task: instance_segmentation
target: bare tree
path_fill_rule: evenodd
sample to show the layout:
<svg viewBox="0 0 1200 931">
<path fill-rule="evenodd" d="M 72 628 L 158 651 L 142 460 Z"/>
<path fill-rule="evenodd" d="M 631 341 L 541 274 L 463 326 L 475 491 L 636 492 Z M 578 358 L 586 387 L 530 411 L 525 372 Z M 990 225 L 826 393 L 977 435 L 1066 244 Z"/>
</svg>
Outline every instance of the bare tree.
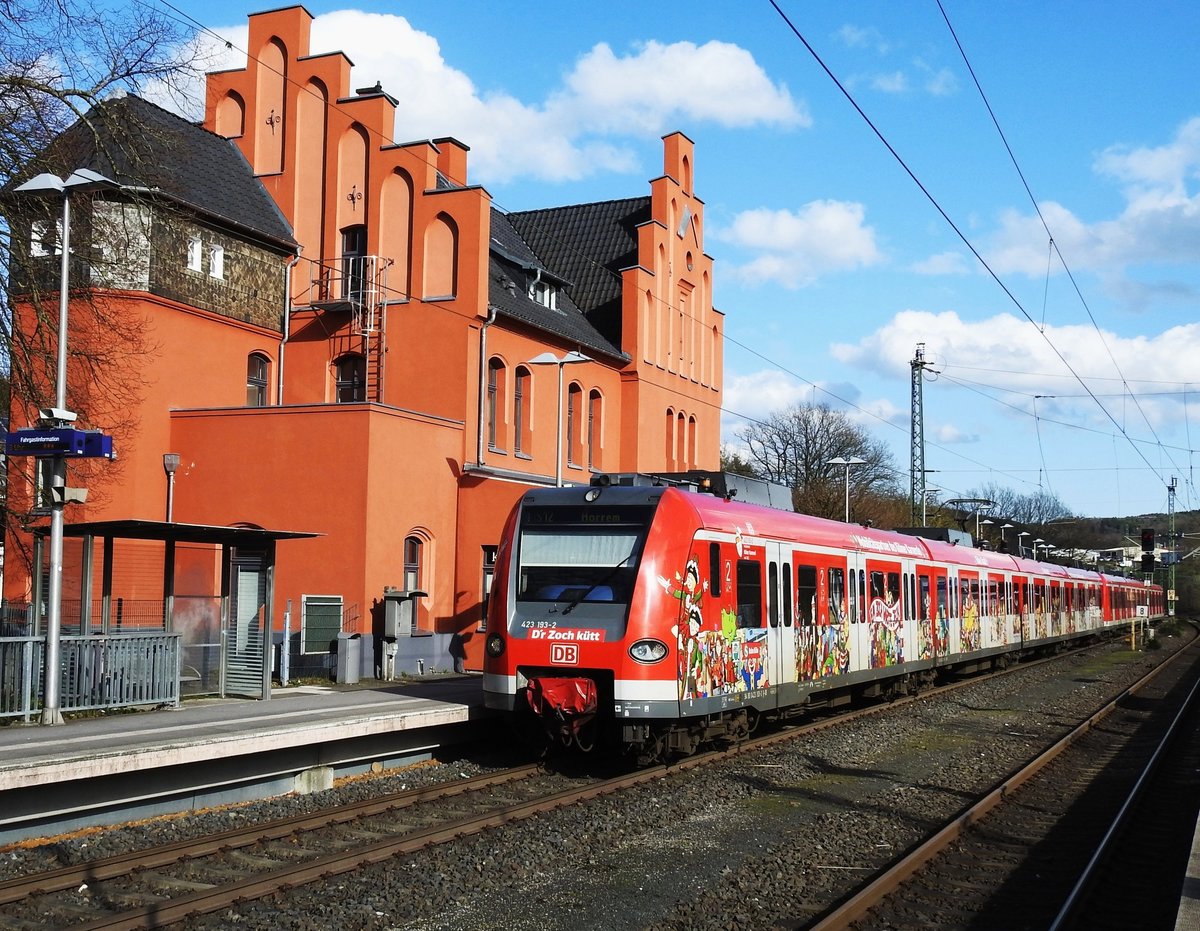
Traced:
<svg viewBox="0 0 1200 931">
<path fill-rule="evenodd" d="M 151 86 L 161 99 L 179 80 L 195 74 L 199 64 L 185 28 L 148 4 L 100 5 L 83 0 L 0 0 L 0 209 L 0 371 L 19 411 L 3 405 L 14 422 L 27 422 L 40 401 L 51 396 L 56 372 L 58 279 L 38 280 L 19 265 L 33 247 L 31 232 L 38 224 L 51 242 L 62 203 L 42 203 L 11 193 L 16 184 L 42 171 L 64 176 L 79 166 L 74 152 L 55 143 L 73 125 L 92 135 L 94 143 L 123 150 L 109 153 L 108 162 L 129 164 L 138 147 L 123 145 L 121 133 L 97 133 L 92 121 L 104 100 Z M 139 389 L 137 356 L 148 349 L 142 321 L 130 318 L 76 277 L 73 269 L 71 287 L 86 286 L 72 295 L 72 333 L 68 393 L 83 425 L 102 426 L 117 435 Z M 94 269 L 101 259 L 88 245 L 88 215 L 81 211 L 79 230 L 72 229 L 72 254 Z M 31 487 L 36 460 L 8 460 L 9 490 L 23 477 L 22 487 Z M 16 529 L 24 519 L 6 510 L 6 521 Z M 8 543 L 20 545 L 26 536 L 9 533 Z M 98 467 L 91 462 L 73 466 L 86 473 Z M 128 126 L 129 137 L 145 132 L 144 127 Z M 103 499 L 103 489 L 93 486 L 92 500 Z M 10 549 L 9 559 L 29 554 Z"/>
<path fill-rule="evenodd" d="M 745 457 L 757 476 L 792 487 L 795 510 L 840 520 L 844 515 L 846 471 L 844 466 L 830 462 L 834 459 L 864 459 L 864 463 L 850 466 L 849 477 L 851 500 L 862 499 L 869 493 L 879 496 L 894 493 L 896 471 L 890 453 L 882 442 L 873 438 L 847 415 L 828 406 L 801 403 L 769 416 L 766 421 L 748 424 L 738 432 L 746 451 Z"/>
<path fill-rule="evenodd" d="M 1029 494 L 1022 494 L 993 482 L 968 492 L 969 497 L 991 500 L 994 504 L 989 513 L 993 518 L 997 515 L 1020 525 L 1042 525 L 1076 516 L 1057 495 L 1041 489 Z"/>
</svg>

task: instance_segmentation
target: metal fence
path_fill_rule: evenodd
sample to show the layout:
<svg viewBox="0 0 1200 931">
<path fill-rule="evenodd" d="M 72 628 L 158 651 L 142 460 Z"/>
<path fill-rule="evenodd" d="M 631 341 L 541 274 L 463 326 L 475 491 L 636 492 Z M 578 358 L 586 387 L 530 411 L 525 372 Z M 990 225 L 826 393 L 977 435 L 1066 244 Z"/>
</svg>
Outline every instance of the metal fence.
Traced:
<svg viewBox="0 0 1200 931">
<path fill-rule="evenodd" d="M 144 705 L 179 704 L 180 634 L 167 632 L 98 636 L 65 636 L 61 638 L 60 691 L 60 711 L 69 712 Z M 0 717 L 21 717 L 26 721 L 41 708 L 44 637 L 38 636 L 0 637 Z"/>
</svg>

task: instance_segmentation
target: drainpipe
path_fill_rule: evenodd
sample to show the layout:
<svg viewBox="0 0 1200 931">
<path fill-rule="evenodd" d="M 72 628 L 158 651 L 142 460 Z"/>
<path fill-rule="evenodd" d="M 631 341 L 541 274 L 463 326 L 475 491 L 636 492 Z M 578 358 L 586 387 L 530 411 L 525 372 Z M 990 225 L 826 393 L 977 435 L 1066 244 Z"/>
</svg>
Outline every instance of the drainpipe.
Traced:
<svg viewBox="0 0 1200 931">
<path fill-rule="evenodd" d="M 284 385 L 284 364 L 285 350 L 290 331 L 290 312 L 292 293 L 292 271 L 300 260 L 303 246 L 297 246 L 295 255 L 289 262 L 284 270 L 285 286 L 282 334 L 278 357 L 277 376 L 276 406 L 281 405 Z"/>
<path fill-rule="evenodd" d="M 486 400 L 487 380 L 487 356 L 486 341 L 488 328 L 496 321 L 497 309 L 494 305 L 488 307 L 488 317 L 481 327 L 480 336 L 479 361 L 479 383 L 477 421 L 477 465 L 484 465 L 484 413 Z"/>
</svg>

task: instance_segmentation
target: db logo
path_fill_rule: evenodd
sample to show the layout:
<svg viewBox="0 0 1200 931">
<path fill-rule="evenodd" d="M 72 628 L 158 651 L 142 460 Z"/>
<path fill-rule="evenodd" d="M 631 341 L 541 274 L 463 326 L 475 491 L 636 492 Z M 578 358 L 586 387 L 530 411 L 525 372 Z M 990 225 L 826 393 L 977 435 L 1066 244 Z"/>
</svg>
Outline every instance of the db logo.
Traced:
<svg viewBox="0 0 1200 931">
<path fill-rule="evenodd" d="M 578 664 L 578 645 L 574 644 L 555 643 L 551 644 L 550 657 L 550 663 L 560 665 L 574 665 Z"/>
</svg>

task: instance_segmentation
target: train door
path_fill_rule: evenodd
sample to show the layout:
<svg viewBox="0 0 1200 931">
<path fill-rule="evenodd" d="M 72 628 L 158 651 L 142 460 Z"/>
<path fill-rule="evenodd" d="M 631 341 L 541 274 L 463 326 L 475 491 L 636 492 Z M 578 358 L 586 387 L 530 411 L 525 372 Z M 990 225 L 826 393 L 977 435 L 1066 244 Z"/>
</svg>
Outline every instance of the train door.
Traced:
<svg viewBox="0 0 1200 931">
<path fill-rule="evenodd" d="M 966 652 L 979 650 L 981 646 L 980 582 L 978 572 L 960 570 L 959 582 L 960 604 L 960 635 L 957 642 L 957 649 Z"/>
<path fill-rule="evenodd" d="M 983 614 L 986 619 L 983 632 L 983 646 L 1003 646 L 1007 641 L 1007 624 L 1003 601 L 1004 587 L 1004 579 L 1002 575 L 991 573 L 986 575 L 985 591 L 981 592 L 983 600 Z"/>
<path fill-rule="evenodd" d="M 1020 642 L 1021 632 L 1018 609 L 1018 594 L 1014 576 L 1005 576 L 1003 584 L 1003 609 L 1005 617 L 1005 629 L 1006 643 L 1012 644 Z"/>
<path fill-rule="evenodd" d="M 1047 586 L 1047 633 L 1051 636 L 1057 636 L 1063 634 L 1062 613 L 1062 589 L 1058 580 L 1050 580 Z"/>
<path fill-rule="evenodd" d="M 794 589 L 791 546 L 772 542 L 767 544 L 767 655 L 766 659 L 770 684 L 777 686 L 796 682 L 796 648 L 794 630 L 794 611 L 793 607 Z"/>
<path fill-rule="evenodd" d="M 1014 599 L 1014 608 L 1016 612 L 1019 631 L 1018 636 L 1019 641 L 1023 643 L 1032 638 L 1029 583 L 1028 577 L 1017 575 L 1013 575 L 1012 580 Z"/>
<path fill-rule="evenodd" d="M 847 586 L 850 621 L 850 670 L 857 671 L 871 668 L 871 648 L 869 624 L 867 622 L 867 598 L 865 561 L 861 553 L 853 552 L 848 555 L 847 564 Z"/>
<path fill-rule="evenodd" d="M 901 568 L 899 563 L 887 563 L 868 559 L 865 565 L 866 597 L 866 620 L 864 625 L 866 632 L 867 662 L 870 668 L 885 668 L 904 662 L 903 618 L 901 594 Z"/>
</svg>

